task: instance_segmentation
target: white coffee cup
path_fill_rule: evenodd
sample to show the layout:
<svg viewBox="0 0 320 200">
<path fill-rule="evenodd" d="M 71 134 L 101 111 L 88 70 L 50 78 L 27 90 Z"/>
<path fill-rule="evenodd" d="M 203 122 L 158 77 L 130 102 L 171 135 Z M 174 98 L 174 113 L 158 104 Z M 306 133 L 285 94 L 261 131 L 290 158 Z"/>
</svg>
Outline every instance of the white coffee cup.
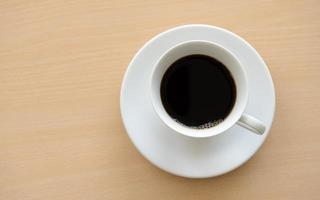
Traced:
<svg viewBox="0 0 320 200">
<path fill-rule="evenodd" d="M 193 40 L 181 43 L 171 48 L 160 57 L 155 66 L 151 74 L 150 85 L 150 95 L 153 107 L 159 117 L 168 127 L 181 134 L 192 137 L 200 138 L 214 136 L 222 133 L 236 124 L 237 124 L 257 134 L 262 135 L 265 130 L 265 125 L 259 120 L 250 115 L 244 113 L 245 108 L 248 100 L 248 83 L 245 68 L 233 54 L 222 46 L 211 42 L 200 40 Z M 171 64 L 180 58 L 194 54 L 200 54 L 209 56 L 215 58 L 225 65 L 230 72 L 234 80 L 236 87 L 236 97 L 234 105 L 228 116 L 220 123 L 210 128 L 198 129 L 193 128 L 180 124 L 170 117 L 163 106 L 161 99 L 160 92 L 161 82 L 164 74 Z"/>
</svg>

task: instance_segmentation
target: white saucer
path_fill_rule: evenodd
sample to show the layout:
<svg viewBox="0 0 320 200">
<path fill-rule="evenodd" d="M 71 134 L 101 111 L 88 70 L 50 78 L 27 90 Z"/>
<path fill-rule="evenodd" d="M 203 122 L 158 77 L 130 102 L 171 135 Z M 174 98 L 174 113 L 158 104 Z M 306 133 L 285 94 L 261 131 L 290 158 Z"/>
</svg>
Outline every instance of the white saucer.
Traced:
<svg viewBox="0 0 320 200">
<path fill-rule="evenodd" d="M 260 147 L 268 135 L 272 123 L 275 110 L 275 93 L 272 79 L 266 65 L 263 60 L 253 47 L 252 47 L 243 39 L 233 33 L 223 29 L 216 27 L 204 25 L 185 25 L 168 30 L 156 36 L 144 45 L 136 54 L 129 65 L 122 84 L 120 104 L 123 121 L 128 134 L 134 144 L 143 156 L 155 165 L 164 170 L 176 175 L 192 178 L 202 178 L 211 177 L 223 174 L 237 168 L 251 158 Z M 207 40 L 222 45 L 233 53 L 247 69 L 249 92 L 249 97 L 247 106 L 245 112 L 255 117 L 263 122 L 266 126 L 266 133 L 262 136 L 256 135 L 237 125 L 235 125 L 224 133 L 209 138 L 199 139 L 190 138 L 179 134 L 169 129 L 157 116 L 152 107 L 150 98 L 148 95 L 148 78 L 158 58 L 171 47 L 177 44 L 189 40 Z"/>
</svg>

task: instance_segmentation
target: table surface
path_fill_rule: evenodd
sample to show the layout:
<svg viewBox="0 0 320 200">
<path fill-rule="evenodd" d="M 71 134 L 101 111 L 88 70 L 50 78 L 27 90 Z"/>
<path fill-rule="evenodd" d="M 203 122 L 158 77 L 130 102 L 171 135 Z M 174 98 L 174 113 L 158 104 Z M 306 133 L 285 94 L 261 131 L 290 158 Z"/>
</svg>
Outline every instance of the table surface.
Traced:
<svg viewBox="0 0 320 200">
<path fill-rule="evenodd" d="M 64 1 L 60 0 L 44 1 L 13 1 L 0 1 L 0 199 L 14 200 L 73 199 L 81 200 L 116 199 L 257 199 L 318 199 L 320 194 L 320 65 L 320 1 L 199 1 L 111 1 Z M 270 135 L 263 146 L 251 160 L 233 172 L 215 178 L 194 180 L 175 176 L 162 171 L 151 164 L 140 155 L 127 136 L 121 121 L 119 106 L 120 85 L 127 66 L 135 53 L 145 42 L 158 33 L 175 26 L 190 23 L 202 23 L 224 27 L 240 35 L 253 45 L 266 61 L 272 74 L 276 90 L 277 104 L 275 119 Z"/>
</svg>

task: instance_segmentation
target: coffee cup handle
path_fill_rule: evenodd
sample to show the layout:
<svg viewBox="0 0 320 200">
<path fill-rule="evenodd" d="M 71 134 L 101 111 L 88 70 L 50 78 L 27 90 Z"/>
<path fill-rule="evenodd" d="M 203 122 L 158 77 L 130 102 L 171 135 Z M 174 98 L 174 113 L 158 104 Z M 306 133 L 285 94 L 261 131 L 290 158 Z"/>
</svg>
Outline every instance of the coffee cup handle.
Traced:
<svg viewBox="0 0 320 200">
<path fill-rule="evenodd" d="M 259 135 L 263 135 L 265 131 L 266 128 L 264 124 L 259 120 L 255 118 L 254 117 L 247 114 L 243 114 L 240 118 L 237 124 Z"/>
</svg>

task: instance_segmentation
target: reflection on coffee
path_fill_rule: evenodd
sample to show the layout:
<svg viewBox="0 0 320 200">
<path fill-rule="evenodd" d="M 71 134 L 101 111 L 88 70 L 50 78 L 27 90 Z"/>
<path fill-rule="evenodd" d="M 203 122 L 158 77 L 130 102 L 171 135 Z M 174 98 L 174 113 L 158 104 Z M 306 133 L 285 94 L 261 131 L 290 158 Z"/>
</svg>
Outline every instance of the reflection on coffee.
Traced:
<svg viewBox="0 0 320 200">
<path fill-rule="evenodd" d="M 235 83 L 229 71 L 224 64 L 213 58 L 205 55 L 189 55 L 179 59 L 172 64 L 165 73 L 161 82 L 161 97 L 162 103 L 166 111 L 175 121 L 188 127 L 200 129 L 212 127 L 222 122 L 228 115 L 231 111 L 234 105 L 236 97 L 236 88 Z"/>
</svg>

